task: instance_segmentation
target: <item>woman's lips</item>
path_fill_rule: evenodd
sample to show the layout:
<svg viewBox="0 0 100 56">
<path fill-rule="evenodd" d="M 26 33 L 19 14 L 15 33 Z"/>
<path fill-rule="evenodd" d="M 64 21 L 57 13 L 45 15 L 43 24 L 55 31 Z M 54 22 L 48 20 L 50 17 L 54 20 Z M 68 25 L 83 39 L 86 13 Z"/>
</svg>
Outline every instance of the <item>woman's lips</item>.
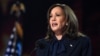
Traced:
<svg viewBox="0 0 100 56">
<path fill-rule="evenodd" d="M 52 23 L 52 27 L 54 27 L 58 25 L 57 23 Z"/>
</svg>

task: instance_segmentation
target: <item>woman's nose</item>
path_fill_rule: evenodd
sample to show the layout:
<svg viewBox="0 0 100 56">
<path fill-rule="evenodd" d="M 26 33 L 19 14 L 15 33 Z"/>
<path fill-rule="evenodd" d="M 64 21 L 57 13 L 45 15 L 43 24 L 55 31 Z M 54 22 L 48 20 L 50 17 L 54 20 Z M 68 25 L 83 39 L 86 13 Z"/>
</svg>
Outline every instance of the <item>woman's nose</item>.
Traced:
<svg viewBox="0 0 100 56">
<path fill-rule="evenodd" d="M 56 17 L 54 16 L 53 15 L 52 21 L 56 21 Z"/>
</svg>

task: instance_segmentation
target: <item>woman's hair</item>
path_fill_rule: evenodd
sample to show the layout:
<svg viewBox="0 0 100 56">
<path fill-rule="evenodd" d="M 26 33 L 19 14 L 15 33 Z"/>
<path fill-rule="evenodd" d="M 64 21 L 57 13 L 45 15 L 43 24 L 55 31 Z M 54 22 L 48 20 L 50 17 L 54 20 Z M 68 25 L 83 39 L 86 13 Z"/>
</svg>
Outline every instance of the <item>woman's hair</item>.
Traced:
<svg viewBox="0 0 100 56">
<path fill-rule="evenodd" d="M 68 35 L 70 39 L 71 38 L 74 38 L 78 36 L 78 21 L 76 16 L 72 9 L 67 5 L 65 4 L 60 4 L 59 3 L 52 5 L 48 10 L 47 14 L 48 22 L 48 27 L 47 36 L 44 38 L 49 39 L 51 39 L 51 36 L 55 35 L 54 34 L 50 27 L 49 21 L 50 17 L 49 18 L 51 10 L 55 7 L 59 7 L 63 9 L 61 10 L 63 10 L 68 23 L 68 26 L 67 24 L 63 30 L 63 35 Z"/>
</svg>

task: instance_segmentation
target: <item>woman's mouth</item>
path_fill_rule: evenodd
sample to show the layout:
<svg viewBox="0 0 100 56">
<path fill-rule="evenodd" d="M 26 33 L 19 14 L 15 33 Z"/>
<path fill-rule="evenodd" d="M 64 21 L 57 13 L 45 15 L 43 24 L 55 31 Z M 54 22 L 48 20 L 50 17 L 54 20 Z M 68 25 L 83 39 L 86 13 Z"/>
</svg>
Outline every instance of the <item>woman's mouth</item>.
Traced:
<svg viewBox="0 0 100 56">
<path fill-rule="evenodd" d="M 52 23 L 52 27 L 54 27 L 58 25 L 57 23 Z"/>
</svg>

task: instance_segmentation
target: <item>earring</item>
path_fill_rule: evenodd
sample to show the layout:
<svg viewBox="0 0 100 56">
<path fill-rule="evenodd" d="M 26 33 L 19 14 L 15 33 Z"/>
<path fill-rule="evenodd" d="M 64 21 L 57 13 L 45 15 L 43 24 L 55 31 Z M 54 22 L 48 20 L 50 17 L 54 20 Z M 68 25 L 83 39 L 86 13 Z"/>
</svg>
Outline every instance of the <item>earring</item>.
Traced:
<svg viewBox="0 0 100 56">
<path fill-rule="evenodd" d="M 68 26 L 68 23 L 66 23 L 66 26 Z"/>
</svg>

